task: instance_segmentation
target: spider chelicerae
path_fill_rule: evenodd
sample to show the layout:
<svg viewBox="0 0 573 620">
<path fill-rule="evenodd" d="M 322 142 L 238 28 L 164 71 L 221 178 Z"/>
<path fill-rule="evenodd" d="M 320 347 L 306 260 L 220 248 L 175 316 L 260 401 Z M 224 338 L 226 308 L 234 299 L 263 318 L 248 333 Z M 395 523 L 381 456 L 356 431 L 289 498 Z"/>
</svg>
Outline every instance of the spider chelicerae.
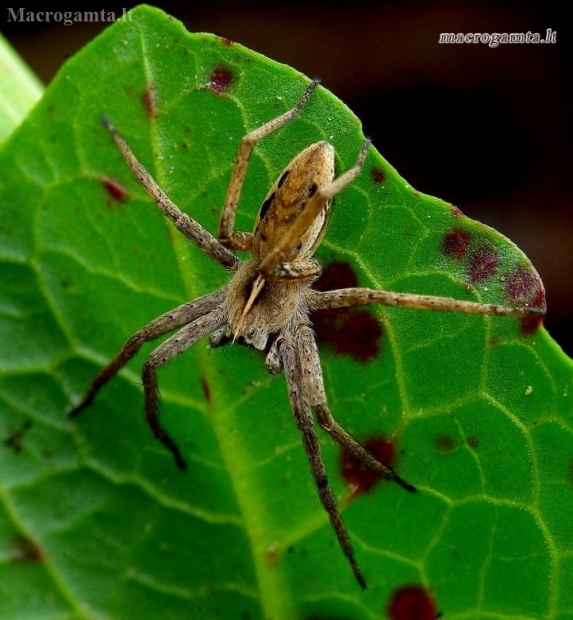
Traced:
<svg viewBox="0 0 573 620">
<path fill-rule="evenodd" d="M 307 147 L 288 164 L 270 189 L 260 208 L 253 233 L 235 231 L 235 216 L 250 157 L 256 143 L 289 122 L 299 114 L 319 82 L 313 81 L 293 108 L 245 135 L 240 143 L 220 220 L 219 237 L 215 237 L 171 201 L 137 159 L 125 141 L 106 117 L 102 119 L 134 177 L 175 227 L 207 255 L 232 274 L 229 284 L 217 291 L 181 305 L 153 320 L 130 338 L 119 352 L 96 376 L 82 400 L 70 413 L 76 415 L 90 404 L 103 385 L 131 360 L 145 343 L 177 330 L 147 357 L 142 370 L 146 418 L 155 436 L 172 454 L 179 469 L 186 469 L 185 461 L 177 444 L 160 423 L 157 370 L 207 335 L 213 348 L 232 341 L 266 352 L 266 368 L 273 374 L 284 372 L 291 406 L 319 495 L 344 553 L 359 584 L 365 589 L 365 581 L 355 557 L 348 533 L 339 513 L 335 496 L 329 484 L 313 419 L 349 454 L 364 466 L 380 476 L 394 481 L 411 493 L 416 489 L 399 476 L 392 467 L 381 463 L 336 422 L 328 407 L 318 350 L 309 316 L 310 311 L 374 304 L 469 313 L 524 316 L 544 314 L 544 308 L 510 307 L 456 300 L 450 298 L 358 288 L 318 291 L 311 287 L 322 271 L 313 255 L 325 232 L 333 197 L 360 174 L 370 143 L 364 141 L 355 165 L 336 178 L 334 148 L 324 140 Z M 250 260 L 241 260 L 230 250 L 251 252 Z"/>
</svg>

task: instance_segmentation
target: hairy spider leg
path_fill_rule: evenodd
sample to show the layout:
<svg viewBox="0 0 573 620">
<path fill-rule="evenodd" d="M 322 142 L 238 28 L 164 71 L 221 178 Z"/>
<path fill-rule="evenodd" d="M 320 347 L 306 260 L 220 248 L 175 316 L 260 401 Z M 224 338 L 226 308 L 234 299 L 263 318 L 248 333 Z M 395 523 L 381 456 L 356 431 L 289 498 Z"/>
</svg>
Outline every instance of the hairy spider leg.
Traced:
<svg viewBox="0 0 573 620">
<path fill-rule="evenodd" d="M 187 302 L 153 320 L 128 339 L 117 355 L 97 374 L 80 403 L 70 411 L 69 415 L 75 417 L 90 405 L 101 388 L 127 364 L 138 352 L 143 344 L 154 340 L 170 332 L 189 324 L 195 325 L 195 322 L 209 316 L 220 306 L 225 297 L 226 290 L 222 289 L 191 302 Z M 185 464 L 175 443 L 160 426 L 157 402 L 155 406 L 147 405 L 146 395 L 146 407 L 147 419 L 156 437 L 160 439 L 172 453 L 180 470 L 185 468 Z"/>
<path fill-rule="evenodd" d="M 156 371 L 168 362 L 188 349 L 221 325 L 227 320 L 226 312 L 223 308 L 219 307 L 207 314 L 186 325 L 151 352 L 143 366 L 142 374 L 145 402 L 146 419 L 156 438 L 162 442 L 174 457 L 177 465 L 182 470 L 186 470 L 186 465 L 179 448 L 175 442 L 161 426 L 159 420 L 159 394 Z"/>
<path fill-rule="evenodd" d="M 338 510 L 336 499 L 329 482 L 321 455 L 320 444 L 314 429 L 314 420 L 310 410 L 306 394 L 301 391 L 300 386 L 304 385 L 301 360 L 297 348 L 290 343 L 283 342 L 280 348 L 280 353 L 292 409 L 296 422 L 301 434 L 302 441 L 310 466 L 311 471 L 322 505 L 327 513 L 340 545 L 348 560 L 355 577 L 362 589 L 366 589 L 366 582 L 356 560 L 348 532 Z"/>
<path fill-rule="evenodd" d="M 259 267 L 260 273 L 266 277 L 276 277 L 280 278 L 281 270 L 279 266 L 283 261 L 285 257 L 301 236 L 312 224 L 315 219 L 320 213 L 325 204 L 330 201 L 360 174 L 371 141 L 365 140 L 362 145 L 358 158 L 354 166 L 328 184 L 318 188 L 287 232 L 272 250 L 263 258 Z"/>
<path fill-rule="evenodd" d="M 236 212 L 251 155 L 255 145 L 265 137 L 289 123 L 297 116 L 305 105 L 320 82 L 319 80 L 313 80 L 294 107 L 281 115 L 267 122 L 258 128 L 248 133 L 241 139 L 235 159 L 224 207 L 221 214 L 219 233 L 219 240 L 226 246 L 237 251 L 252 251 L 253 243 L 253 233 L 234 231 Z"/>
<path fill-rule="evenodd" d="M 161 213 L 169 219 L 181 233 L 189 239 L 208 256 L 230 271 L 236 271 L 242 261 L 225 247 L 199 223 L 187 214 L 182 212 L 167 196 L 149 173 L 138 160 L 125 140 L 117 131 L 111 122 L 106 117 L 102 117 L 102 122 L 111 134 L 126 164 L 136 180 L 145 191 L 156 203 Z"/>
<path fill-rule="evenodd" d="M 328 407 L 321 364 L 317 345 L 312 329 L 309 325 L 301 325 L 297 327 L 295 338 L 296 347 L 300 352 L 301 374 L 304 384 L 306 398 L 320 425 L 338 444 L 362 464 L 369 469 L 380 476 L 393 481 L 409 492 L 416 492 L 415 488 L 400 477 L 392 467 L 383 464 L 358 443 L 333 417 Z"/>
<path fill-rule="evenodd" d="M 314 310 L 354 307 L 362 305 L 376 304 L 388 306 L 395 306 L 436 311 L 450 311 L 471 314 L 511 316 L 541 316 L 545 314 L 545 307 L 509 307 L 500 305 L 468 301 L 439 296 L 392 292 L 365 288 L 348 288 L 328 291 L 321 291 L 311 290 L 310 303 Z"/>
</svg>

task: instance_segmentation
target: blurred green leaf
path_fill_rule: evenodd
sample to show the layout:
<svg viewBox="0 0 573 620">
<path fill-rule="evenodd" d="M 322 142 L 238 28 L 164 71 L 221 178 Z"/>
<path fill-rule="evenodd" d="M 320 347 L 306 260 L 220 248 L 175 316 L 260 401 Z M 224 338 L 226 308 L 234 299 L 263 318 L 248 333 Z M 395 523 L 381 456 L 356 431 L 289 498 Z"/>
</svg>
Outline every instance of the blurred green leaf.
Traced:
<svg viewBox="0 0 573 620">
<path fill-rule="evenodd" d="M 43 86 L 1 34 L 0 35 L 0 145 L 25 117 L 33 106 L 42 97 Z"/>
<path fill-rule="evenodd" d="M 283 379 L 268 377 L 260 354 L 239 345 L 211 351 L 203 341 L 161 372 L 163 420 L 189 460 L 189 471 L 182 475 L 144 423 L 139 373 L 147 348 L 76 421 L 66 417 L 97 371 L 140 326 L 173 306 L 223 286 L 228 276 L 173 230 L 130 177 L 99 118 L 106 113 L 175 203 L 215 232 L 238 141 L 245 132 L 293 106 L 309 81 L 298 73 L 217 36 L 186 33 L 181 25 L 153 8 L 141 7 L 110 28 L 63 67 L 42 101 L 0 152 L 0 404 L 1 410 L 0 607 L 6 619 L 153 618 L 382 618 L 400 592 L 407 605 L 419 592 L 446 618 L 573 618 L 573 444 L 570 397 L 573 367 L 545 332 L 513 319 L 376 308 L 316 317 L 330 407 L 338 420 L 360 440 L 390 440 L 399 472 L 420 490 L 414 496 L 386 483 L 358 495 L 341 473 L 341 455 L 329 439 L 323 442 L 325 460 L 369 586 L 363 594 L 354 580 L 317 498 L 289 407 Z M 372 148 L 360 178 L 337 198 L 328 234 L 318 254 L 334 287 L 356 277 L 360 285 L 514 304 L 533 302 L 541 293 L 538 277 L 522 252 L 494 231 L 462 216 L 457 209 L 414 191 Z M 291 157 L 314 140 L 327 139 L 335 145 L 341 172 L 354 164 L 362 139 L 359 122 L 339 100 L 320 88 L 297 120 L 256 147 L 237 221 L 247 231 L 269 186 Z"/>
</svg>

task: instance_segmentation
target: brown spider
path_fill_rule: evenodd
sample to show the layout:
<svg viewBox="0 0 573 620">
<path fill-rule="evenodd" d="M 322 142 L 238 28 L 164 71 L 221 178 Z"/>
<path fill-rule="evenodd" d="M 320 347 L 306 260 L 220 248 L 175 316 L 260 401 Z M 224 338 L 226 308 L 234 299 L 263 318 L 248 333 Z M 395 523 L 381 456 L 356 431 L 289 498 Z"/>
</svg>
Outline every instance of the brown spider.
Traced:
<svg viewBox="0 0 573 620">
<path fill-rule="evenodd" d="M 169 311 L 149 323 L 129 339 L 115 358 L 99 372 L 80 403 L 72 410 L 71 415 L 76 415 L 90 404 L 101 387 L 134 357 L 143 344 L 174 330 L 179 330 L 154 350 L 146 359 L 142 372 L 147 422 L 155 435 L 173 455 L 179 469 L 187 468 L 176 443 L 160 424 L 156 370 L 209 334 L 213 347 L 232 341 L 266 351 L 266 368 L 274 374 L 284 371 L 291 405 L 320 498 L 341 546 L 361 587 L 365 589 L 365 580 L 355 559 L 348 533 L 338 511 L 336 500 L 328 481 L 314 427 L 313 413 L 321 427 L 348 453 L 376 474 L 396 482 L 407 491 L 414 492 L 415 488 L 398 476 L 392 468 L 379 462 L 334 420 L 328 408 L 319 356 L 309 316 L 313 310 L 349 307 L 374 303 L 385 305 L 471 313 L 524 316 L 543 313 L 543 309 L 523 307 L 515 308 L 456 300 L 449 298 L 356 288 L 319 292 L 311 287 L 322 270 L 313 255 L 324 234 L 333 197 L 358 176 L 370 143 L 364 141 L 356 165 L 335 179 L 334 148 L 324 141 L 313 144 L 298 154 L 278 177 L 261 206 L 253 233 L 235 231 L 235 214 L 252 150 L 258 141 L 291 121 L 303 108 L 319 83 L 313 80 L 294 108 L 249 133 L 241 140 L 220 221 L 219 239 L 213 236 L 172 202 L 140 163 L 108 119 L 102 119 L 134 177 L 174 225 L 199 248 L 233 274 L 230 283 L 219 290 Z M 230 250 L 250 251 L 253 257 L 246 261 L 239 260 Z"/>
</svg>

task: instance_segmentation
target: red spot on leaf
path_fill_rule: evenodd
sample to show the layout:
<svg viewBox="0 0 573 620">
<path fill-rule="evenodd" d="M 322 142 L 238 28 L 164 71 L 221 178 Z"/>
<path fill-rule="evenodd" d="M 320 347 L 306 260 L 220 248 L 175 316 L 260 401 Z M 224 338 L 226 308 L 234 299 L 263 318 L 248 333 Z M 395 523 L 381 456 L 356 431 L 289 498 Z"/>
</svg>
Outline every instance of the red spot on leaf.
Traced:
<svg viewBox="0 0 573 620">
<path fill-rule="evenodd" d="M 234 42 L 230 39 L 226 37 L 221 37 L 220 39 L 223 44 L 224 45 L 228 47 L 234 46 L 233 45 Z"/>
<path fill-rule="evenodd" d="M 202 389 L 205 399 L 208 403 L 211 403 L 211 391 L 210 386 L 208 382 L 205 377 L 201 377 L 200 380 L 201 385 Z"/>
<path fill-rule="evenodd" d="M 124 186 L 115 180 L 105 177 L 101 177 L 100 181 L 102 185 L 112 200 L 118 202 L 126 202 L 129 197 L 129 193 L 124 187 Z M 108 201 L 108 206 L 111 206 L 109 202 Z"/>
<path fill-rule="evenodd" d="M 371 175 L 373 180 L 376 184 L 381 185 L 385 182 L 386 178 L 384 171 L 381 168 L 375 167 L 371 169 Z"/>
<path fill-rule="evenodd" d="M 495 273 L 500 261 L 499 255 L 493 248 L 483 247 L 478 248 L 471 257 L 467 268 L 467 272 L 469 279 L 472 283 L 480 282 L 488 279 Z"/>
<path fill-rule="evenodd" d="M 459 260 L 464 257 L 471 243 L 471 237 L 470 233 L 462 229 L 453 229 L 448 231 L 444 237 L 442 243 L 442 250 L 446 255 L 451 256 Z"/>
<path fill-rule="evenodd" d="M 334 261 L 325 267 L 322 273 L 313 286 L 316 290 L 322 291 L 333 290 L 339 288 L 349 288 L 358 286 L 358 279 L 354 270 L 349 264 L 341 261 Z"/>
<path fill-rule="evenodd" d="M 453 215 L 457 217 L 459 217 L 464 216 L 464 215 L 461 209 L 455 205 L 451 204 L 449 205 Z"/>
<path fill-rule="evenodd" d="M 451 452 L 455 447 L 455 441 L 453 437 L 449 435 L 445 434 L 439 434 L 435 439 L 435 443 L 436 447 L 440 452 L 445 453 Z"/>
<path fill-rule="evenodd" d="M 505 292 L 506 299 L 510 305 L 519 305 L 537 308 L 545 308 L 546 306 L 544 286 L 538 275 L 522 266 L 518 266 L 506 277 Z M 543 321 L 543 315 L 532 316 L 521 318 L 521 332 L 528 334 L 534 332 L 540 327 Z"/>
<path fill-rule="evenodd" d="M 150 118 L 154 118 L 157 112 L 156 89 L 155 84 L 151 83 L 145 90 L 142 95 L 141 99 L 145 110 L 147 114 Z"/>
<path fill-rule="evenodd" d="M 380 341 L 382 334 L 382 329 L 379 322 L 366 310 L 350 309 L 331 309 L 315 311 L 311 314 L 311 318 L 318 343 L 333 346 L 336 354 L 348 355 L 361 362 L 365 362 L 377 356 L 380 351 Z M 344 288 L 356 287 L 358 283 L 357 277 L 353 269 L 347 263 L 335 261 L 329 264 L 324 270 L 320 277 L 314 284 L 315 289 L 323 291 Z"/>
<path fill-rule="evenodd" d="M 394 592 L 388 608 L 388 617 L 392 620 L 435 620 L 437 616 L 434 600 L 424 588 L 416 585 L 409 585 L 400 588 Z"/>
<path fill-rule="evenodd" d="M 523 334 L 530 334 L 535 332 L 543 323 L 544 319 L 544 315 L 531 315 L 531 316 L 521 318 L 520 329 Z M 538 294 L 532 301 L 530 305 L 537 308 L 545 307 L 545 295 L 544 290 L 538 292 Z"/>
<path fill-rule="evenodd" d="M 332 310 L 322 310 L 314 312 L 311 317 L 317 340 L 320 344 L 333 346 L 336 354 L 348 355 L 361 362 L 365 362 L 377 356 L 381 350 L 379 342 L 382 334 L 381 326 L 367 311 L 348 309 L 342 310 L 334 309 Z"/>
<path fill-rule="evenodd" d="M 370 490 L 384 478 L 364 466 L 346 451 L 342 451 L 341 472 L 343 477 L 349 485 L 351 492 L 350 499 L 353 499 L 359 495 Z M 382 464 L 393 467 L 394 465 L 395 447 L 393 442 L 384 438 L 379 437 L 367 440 L 363 445 L 369 452 L 379 460 Z"/>
<path fill-rule="evenodd" d="M 529 304 L 538 294 L 542 287 L 538 277 L 532 272 L 521 266 L 519 266 L 506 276 L 505 293 L 508 303 L 512 304 L 518 304 L 522 305 Z"/>
<path fill-rule="evenodd" d="M 42 550 L 36 542 L 23 534 L 17 533 L 10 538 L 9 545 L 9 556 L 12 561 L 17 562 L 40 562 L 44 560 L 44 556 Z"/>
<path fill-rule="evenodd" d="M 475 450 L 479 447 L 480 443 L 479 437 L 475 436 L 471 436 L 467 438 L 467 442 L 468 446 L 474 450 Z"/>
<path fill-rule="evenodd" d="M 215 68 L 209 77 L 209 88 L 216 94 L 220 95 L 230 88 L 234 80 L 234 75 L 232 71 L 223 67 Z"/>
</svg>

